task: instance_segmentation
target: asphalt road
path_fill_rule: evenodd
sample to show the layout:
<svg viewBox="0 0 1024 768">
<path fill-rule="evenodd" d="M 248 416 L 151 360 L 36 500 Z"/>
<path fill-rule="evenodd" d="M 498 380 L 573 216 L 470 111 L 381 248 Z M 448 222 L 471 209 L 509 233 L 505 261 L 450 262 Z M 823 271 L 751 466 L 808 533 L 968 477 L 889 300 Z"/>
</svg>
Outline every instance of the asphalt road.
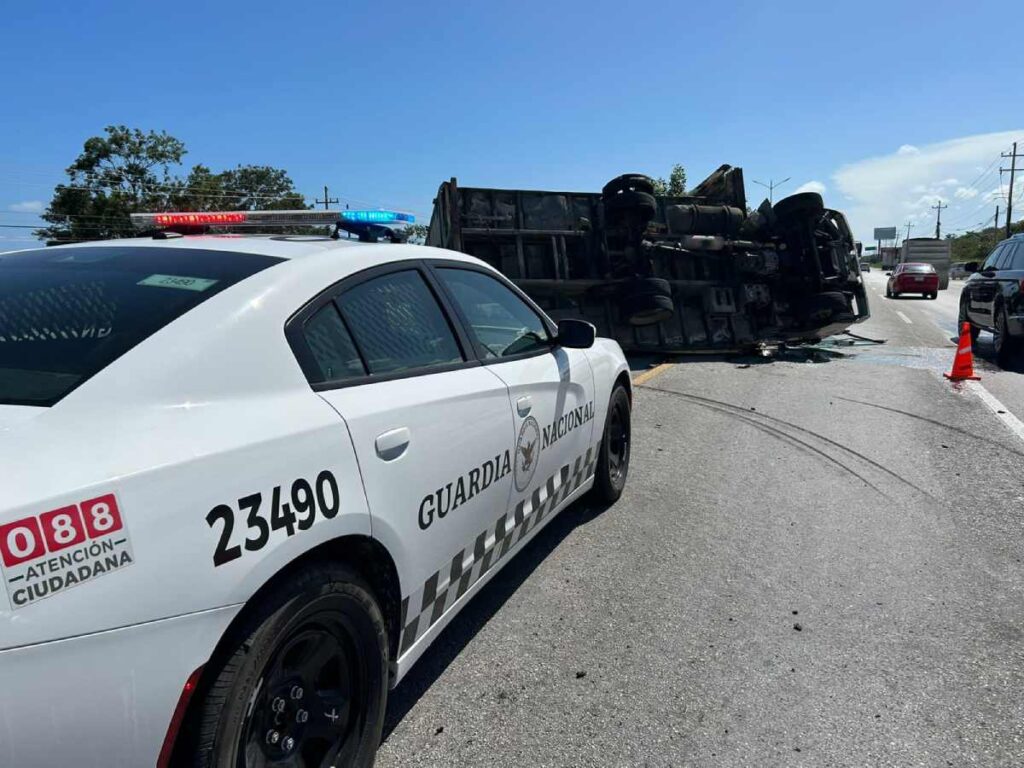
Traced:
<svg viewBox="0 0 1024 768">
<path fill-rule="evenodd" d="M 633 469 L 620 503 L 602 511 L 580 503 L 562 513 L 502 571 L 448 629 L 392 696 L 378 766 L 1011 766 L 1024 764 L 1024 442 L 974 390 L 942 379 L 952 360 L 959 282 L 936 301 L 885 300 L 882 274 L 869 275 L 873 318 L 854 330 L 885 345 L 823 346 L 822 351 L 773 359 L 697 359 L 659 368 L 635 392 Z M 996 370 L 985 334 L 978 343 L 981 386 L 1023 419 L 1024 374 Z"/>
</svg>

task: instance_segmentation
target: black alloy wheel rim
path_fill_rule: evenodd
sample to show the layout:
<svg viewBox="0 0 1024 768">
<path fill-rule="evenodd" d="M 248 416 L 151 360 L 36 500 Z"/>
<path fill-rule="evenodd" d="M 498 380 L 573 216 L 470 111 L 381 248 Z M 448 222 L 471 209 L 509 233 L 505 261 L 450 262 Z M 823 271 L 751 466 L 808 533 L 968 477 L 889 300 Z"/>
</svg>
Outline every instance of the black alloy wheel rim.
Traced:
<svg viewBox="0 0 1024 768">
<path fill-rule="evenodd" d="M 306 617 L 289 631 L 267 664 L 253 696 L 243 725 L 238 764 L 239 768 L 341 768 L 350 764 L 364 728 L 368 686 L 355 661 L 358 657 L 352 637 L 338 613 L 323 611 Z"/>
<path fill-rule="evenodd" d="M 629 440 L 629 416 L 623 404 L 618 403 L 613 407 L 608 426 L 608 462 L 610 478 L 615 485 L 619 485 L 624 478 L 628 469 L 630 445 Z"/>
<path fill-rule="evenodd" d="M 1002 351 L 1003 344 L 1005 343 L 1005 316 L 1001 307 L 996 313 L 993 335 L 993 343 L 995 351 L 998 353 Z"/>
</svg>

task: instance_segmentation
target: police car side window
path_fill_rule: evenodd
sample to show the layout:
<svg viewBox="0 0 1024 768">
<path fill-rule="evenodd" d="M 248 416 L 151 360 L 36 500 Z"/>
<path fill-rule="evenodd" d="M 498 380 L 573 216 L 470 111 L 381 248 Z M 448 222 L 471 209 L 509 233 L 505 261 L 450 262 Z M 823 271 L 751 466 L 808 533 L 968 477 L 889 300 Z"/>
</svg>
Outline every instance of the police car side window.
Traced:
<svg viewBox="0 0 1024 768">
<path fill-rule="evenodd" d="M 492 359 L 527 353 L 550 348 L 550 336 L 544 322 L 522 299 L 495 278 L 477 271 L 454 268 L 439 268 L 437 272 L 456 300 L 483 349 L 485 357 Z"/>
<path fill-rule="evenodd" d="M 421 275 L 416 270 L 405 270 L 386 274 L 359 284 L 343 292 L 337 299 L 337 304 L 371 374 L 390 374 L 462 362 L 464 358 L 452 330 L 434 296 Z"/>
<path fill-rule="evenodd" d="M 349 333 L 345 327 L 336 307 L 332 303 L 320 308 L 305 324 L 303 332 L 311 353 L 319 368 L 321 377 L 319 381 L 339 381 L 364 376 L 366 371 Z"/>
</svg>

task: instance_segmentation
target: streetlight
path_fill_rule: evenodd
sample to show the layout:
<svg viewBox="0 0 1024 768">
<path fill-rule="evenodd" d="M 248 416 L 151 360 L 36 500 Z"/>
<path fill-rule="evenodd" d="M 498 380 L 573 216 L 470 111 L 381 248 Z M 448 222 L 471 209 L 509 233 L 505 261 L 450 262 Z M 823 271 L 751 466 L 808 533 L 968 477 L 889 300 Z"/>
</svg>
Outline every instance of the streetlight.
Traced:
<svg viewBox="0 0 1024 768">
<path fill-rule="evenodd" d="M 761 185 L 769 190 L 769 203 L 773 204 L 773 193 L 774 189 L 789 181 L 792 177 L 788 177 L 778 182 L 771 179 L 768 184 L 755 180 L 754 183 Z"/>
</svg>

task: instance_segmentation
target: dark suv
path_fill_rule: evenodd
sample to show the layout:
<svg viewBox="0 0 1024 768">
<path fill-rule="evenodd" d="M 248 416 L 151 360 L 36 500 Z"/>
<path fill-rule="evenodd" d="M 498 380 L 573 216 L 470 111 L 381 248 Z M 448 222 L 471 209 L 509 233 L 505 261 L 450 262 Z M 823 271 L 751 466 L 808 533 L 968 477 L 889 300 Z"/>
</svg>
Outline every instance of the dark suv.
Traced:
<svg viewBox="0 0 1024 768">
<path fill-rule="evenodd" d="M 1004 368 L 1018 355 L 1024 338 L 1024 232 L 1001 242 L 981 265 L 977 262 L 966 262 L 964 269 L 969 275 L 962 290 L 959 315 L 961 321 L 970 321 L 972 341 L 976 340 L 980 329 L 993 332 L 997 361 Z"/>
</svg>

